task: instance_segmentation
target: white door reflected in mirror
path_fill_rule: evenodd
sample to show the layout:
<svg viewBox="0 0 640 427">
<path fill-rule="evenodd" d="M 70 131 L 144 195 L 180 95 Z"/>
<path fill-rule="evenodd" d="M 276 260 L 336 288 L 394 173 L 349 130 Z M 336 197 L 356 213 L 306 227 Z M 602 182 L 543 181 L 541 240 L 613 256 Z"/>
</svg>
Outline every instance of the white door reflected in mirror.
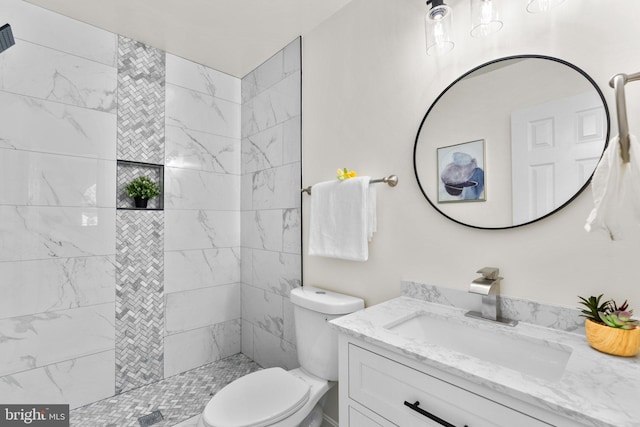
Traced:
<svg viewBox="0 0 640 427">
<path fill-rule="evenodd" d="M 582 185 L 589 180 L 601 156 L 605 142 L 606 117 L 600 98 L 592 90 L 586 93 L 555 100 L 531 107 L 514 111 L 511 116 L 512 170 L 513 190 L 513 220 L 516 224 L 530 222 L 554 210 L 559 201 L 569 200 Z"/>
</svg>

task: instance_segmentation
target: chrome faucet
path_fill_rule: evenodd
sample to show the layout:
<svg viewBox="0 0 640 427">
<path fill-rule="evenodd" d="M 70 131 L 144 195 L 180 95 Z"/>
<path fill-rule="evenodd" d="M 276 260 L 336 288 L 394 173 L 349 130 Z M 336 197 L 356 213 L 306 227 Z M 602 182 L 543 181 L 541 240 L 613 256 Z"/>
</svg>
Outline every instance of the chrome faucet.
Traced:
<svg viewBox="0 0 640 427">
<path fill-rule="evenodd" d="M 500 292 L 500 283 L 503 278 L 499 276 L 499 269 L 492 267 L 484 267 L 477 271 L 483 276 L 473 280 L 469 287 L 469 292 L 482 295 L 482 305 L 481 312 L 473 311 L 468 311 L 465 315 L 470 317 L 494 321 L 506 324 L 511 326 L 515 326 L 519 322 L 499 317 L 499 305 L 498 296 Z"/>
</svg>

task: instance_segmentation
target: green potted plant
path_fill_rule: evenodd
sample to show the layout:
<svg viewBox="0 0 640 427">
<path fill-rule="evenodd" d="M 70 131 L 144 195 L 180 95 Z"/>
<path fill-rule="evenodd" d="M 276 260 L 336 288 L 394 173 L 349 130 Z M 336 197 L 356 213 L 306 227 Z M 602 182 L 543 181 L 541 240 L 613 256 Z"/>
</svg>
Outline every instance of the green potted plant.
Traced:
<svg viewBox="0 0 640 427">
<path fill-rule="evenodd" d="M 145 176 L 140 176 L 131 181 L 127 186 L 126 189 L 127 194 L 134 199 L 135 207 L 140 208 L 146 208 L 148 200 L 152 199 L 160 195 L 160 190 L 157 184 L 149 178 Z"/>
<path fill-rule="evenodd" d="M 581 316 L 586 318 L 585 323 L 586 336 L 589 343 L 595 349 L 608 354 L 630 357 L 637 354 L 640 348 L 640 323 L 632 318 L 633 310 L 629 309 L 627 300 L 619 307 L 613 299 L 602 302 L 602 294 L 596 297 L 591 295 L 588 299 L 580 297 L 580 303 L 586 308 L 581 310 Z"/>
</svg>

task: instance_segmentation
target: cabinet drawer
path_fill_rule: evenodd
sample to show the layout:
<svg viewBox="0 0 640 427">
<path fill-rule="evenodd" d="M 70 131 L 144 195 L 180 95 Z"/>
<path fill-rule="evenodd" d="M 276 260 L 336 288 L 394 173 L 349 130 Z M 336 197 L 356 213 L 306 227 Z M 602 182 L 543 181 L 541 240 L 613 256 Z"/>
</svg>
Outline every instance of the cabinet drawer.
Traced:
<svg viewBox="0 0 640 427">
<path fill-rule="evenodd" d="M 405 405 L 405 401 L 411 404 L 419 401 L 419 408 L 456 427 L 491 427 L 502 426 L 506 427 L 521 426 L 533 427 L 550 425 L 543 422 L 444 381 L 349 343 L 349 374 L 348 389 L 349 397 L 391 422 L 403 427 L 420 426 L 436 426 L 449 425 L 434 421 Z"/>
<path fill-rule="evenodd" d="M 383 427 L 382 425 L 350 406 L 349 411 L 349 427 Z"/>
</svg>

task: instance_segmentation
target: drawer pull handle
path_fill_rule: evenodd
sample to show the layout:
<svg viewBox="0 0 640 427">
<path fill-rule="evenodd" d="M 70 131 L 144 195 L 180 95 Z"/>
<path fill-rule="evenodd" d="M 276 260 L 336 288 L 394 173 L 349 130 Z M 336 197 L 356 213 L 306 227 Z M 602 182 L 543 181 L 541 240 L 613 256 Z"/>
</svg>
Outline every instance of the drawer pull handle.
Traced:
<svg viewBox="0 0 640 427">
<path fill-rule="evenodd" d="M 454 425 L 440 418 L 435 415 L 428 412 L 419 407 L 420 402 L 418 401 L 412 404 L 407 401 L 404 401 L 404 405 L 408 407 L 426 417 L 438 423 L 443 426 L 448 427 L 455 427 Z"/>
</svg>

